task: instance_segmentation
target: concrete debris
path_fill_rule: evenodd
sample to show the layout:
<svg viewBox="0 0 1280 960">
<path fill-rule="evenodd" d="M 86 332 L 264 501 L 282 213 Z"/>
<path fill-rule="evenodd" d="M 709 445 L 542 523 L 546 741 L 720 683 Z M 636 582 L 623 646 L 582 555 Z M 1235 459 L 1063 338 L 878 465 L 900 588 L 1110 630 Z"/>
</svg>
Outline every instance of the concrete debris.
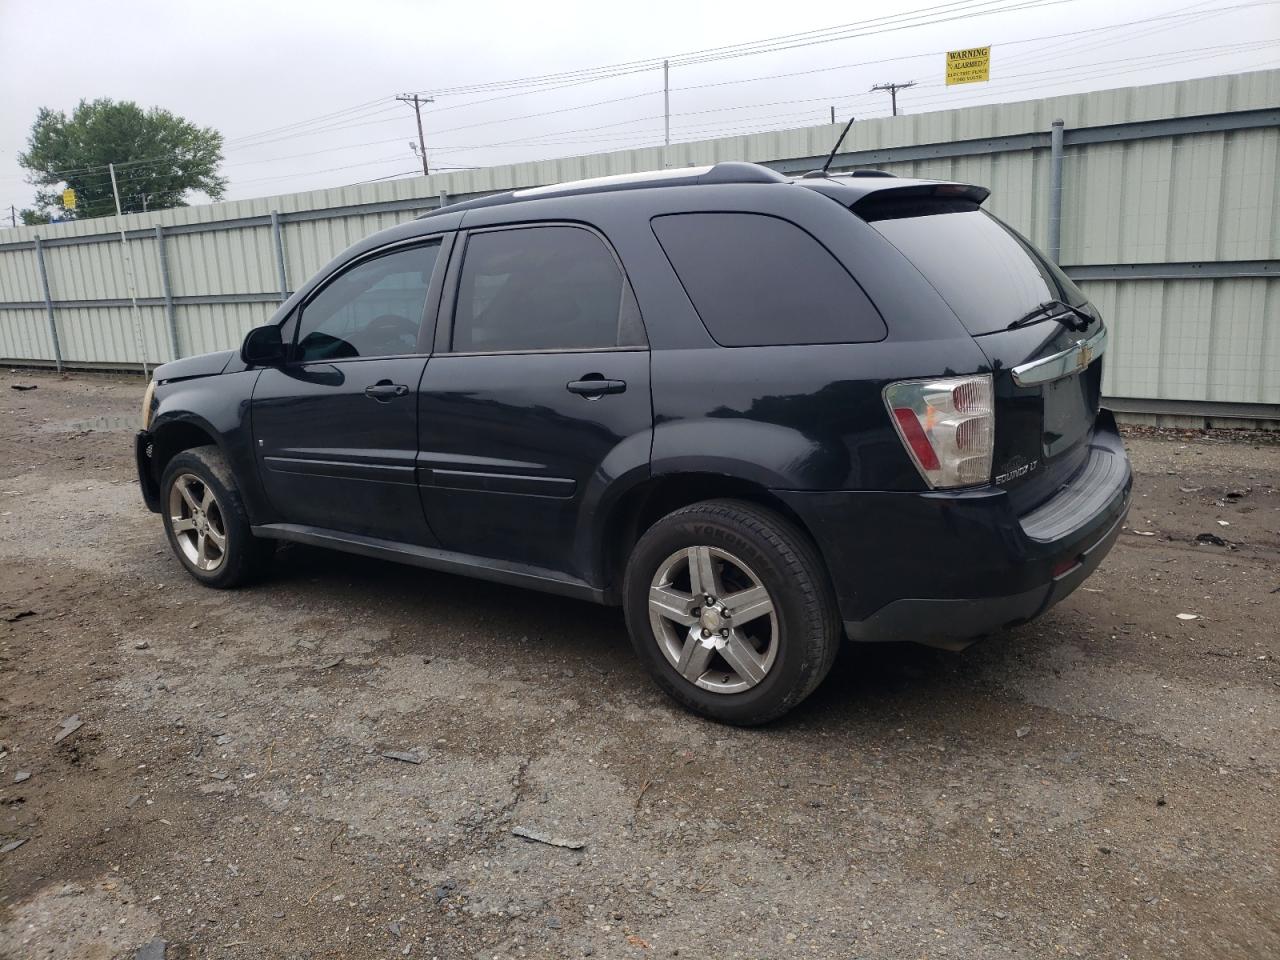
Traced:
<svg viewBox="0 0 1280 960">
<path fill-rule="evenodd" d="M 388 759 L 414 764 L 421 764 L 421 758 L 414 753 L 402 751 L 384 751 L 381 756 Z"/>
<path fill-rule="evenodd" d="M 14 779 L 14 783 L 21 783 L 30 779 L 32 775 L 30 771 L 23 770 L 16 773 Z"/>
<path fill-rule="evenodd" d="M 522 826 L 516 826 L 511 831 L 513 835 L 528 840 L 544 844 L 572 850 L 582 850 L 585 846 L 584 842 L 570 839 L 551 836 L 538 832 Z"/>
<path fill-rule="evenodd" d="M 61 728 L 54 738 L 54 743 L 59 743 L 77 731 L 83 726 L 83 722 L 78 715 L 73 715 L 61 721 Z"/>
</svg>

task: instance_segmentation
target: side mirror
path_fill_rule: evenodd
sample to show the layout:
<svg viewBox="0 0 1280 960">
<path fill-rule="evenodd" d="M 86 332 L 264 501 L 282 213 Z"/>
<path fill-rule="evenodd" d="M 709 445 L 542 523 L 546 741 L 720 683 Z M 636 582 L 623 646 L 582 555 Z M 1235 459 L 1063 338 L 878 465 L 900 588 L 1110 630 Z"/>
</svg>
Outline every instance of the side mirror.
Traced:
<svg viewBox="0 0 1280 960">
<path fill-rule="evenodd" d="M 247 366 L 274 366 L 283 364 L 285 353 L 279 326 L 272 324 L 255 328 L 250 331 L 243 342 L 241 350 L 241 358 Z"/>
</svg>

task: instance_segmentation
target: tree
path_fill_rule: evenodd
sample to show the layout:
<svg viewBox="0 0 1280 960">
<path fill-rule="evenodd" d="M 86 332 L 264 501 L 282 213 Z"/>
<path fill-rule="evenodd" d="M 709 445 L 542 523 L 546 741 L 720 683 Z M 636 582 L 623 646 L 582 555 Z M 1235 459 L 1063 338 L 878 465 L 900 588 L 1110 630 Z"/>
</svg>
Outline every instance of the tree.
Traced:
<svg viewBox="0 0 1280 960">
<path fill-rule="evenodd" d="M 143 109 L 134 102 L 115 102 L 106 98 L 80 102 L 69 118 L 64 112 L 41 108 L 31 129 L 25 153 L 18 154 L 18 162 L 32 173 L 28 181 L 43 189 L 37 191 L 35 210 L 22 213 L 59 219 L 98 217 L 116 213 L 108 165 L 115 164 L 122 209 L 125 213 L 187 205 L 186 193 L 199 190 L 216 200 L 222 197 L 228 181 L 217 173 L 222 159 L 222 135 L 212 128 L 201 128 L 161 108 Z M 63 211 L 62 194 L 65 186 L 76 190 L 75 212 Z"/>
</svg>

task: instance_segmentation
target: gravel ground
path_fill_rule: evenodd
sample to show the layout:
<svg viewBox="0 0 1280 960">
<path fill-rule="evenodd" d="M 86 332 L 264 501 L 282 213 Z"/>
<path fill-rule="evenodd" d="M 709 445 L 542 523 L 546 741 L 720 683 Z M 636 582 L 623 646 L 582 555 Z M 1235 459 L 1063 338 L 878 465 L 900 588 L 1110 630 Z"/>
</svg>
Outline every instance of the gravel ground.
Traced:
<svg viewBox="0 0 1280 960">
<path fill-rule="evenodd" d="M 252 589 L 219 593 L 196 586 L 169 554 L 158 519 L 144 510 L 132 474 L 131 431 L 142 387 L 136 379 L 9 372 L 0 375 L 0 956 L 31 958 L 208 957 L 605 957 L 810 958 L 1280 957 L 1280 447 L 1266 435 L 1140 432 L 1127 437 L 1138 477 L 1130 525 L 1095 577 L 1043 619 L 953 655 L 908 645 L 847 649 L 816 696 L 784 721 L 756 731 L 716 726 L 675 709 L 636 666 L 617 611 L 305 547 L 282 549 L 273 579 Z M 513 836 L 516 827 L 583 845 L 571 850 Z"/>
</svg>

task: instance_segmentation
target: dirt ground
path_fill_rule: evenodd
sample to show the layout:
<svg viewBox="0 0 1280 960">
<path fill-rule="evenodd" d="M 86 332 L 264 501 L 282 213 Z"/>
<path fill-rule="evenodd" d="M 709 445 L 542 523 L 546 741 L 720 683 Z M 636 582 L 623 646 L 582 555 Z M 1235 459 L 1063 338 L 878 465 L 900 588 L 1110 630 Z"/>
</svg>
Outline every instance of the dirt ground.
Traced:
<svg viewBox="0 0 1280 960">
<path fill-rule="evenodd" d="M 204 590 L 184 575 L 135 487 L 130 444 L 142 388 L 138 379 L 0 372 L 0 955 L 12 958 L 365 957 L 1008 958 L 1280 958 L 1280 446 L 1264 435 L 1141 432 L 1127 436 L 1138 478 L 1129 527 L 1095 577 L 1040 621 L 953 654 L 908 645 L 847 649 L 818 693 L 793 715 L 763 730 L 735 730 L 690 717 L 667 701 L 634 662 L 618 611 L 300 546 L 283 550 L 269 582 L 236 593 Z M 577 851 L 517 838 L 515 826 L 582 843 Z"/>
</svg>

